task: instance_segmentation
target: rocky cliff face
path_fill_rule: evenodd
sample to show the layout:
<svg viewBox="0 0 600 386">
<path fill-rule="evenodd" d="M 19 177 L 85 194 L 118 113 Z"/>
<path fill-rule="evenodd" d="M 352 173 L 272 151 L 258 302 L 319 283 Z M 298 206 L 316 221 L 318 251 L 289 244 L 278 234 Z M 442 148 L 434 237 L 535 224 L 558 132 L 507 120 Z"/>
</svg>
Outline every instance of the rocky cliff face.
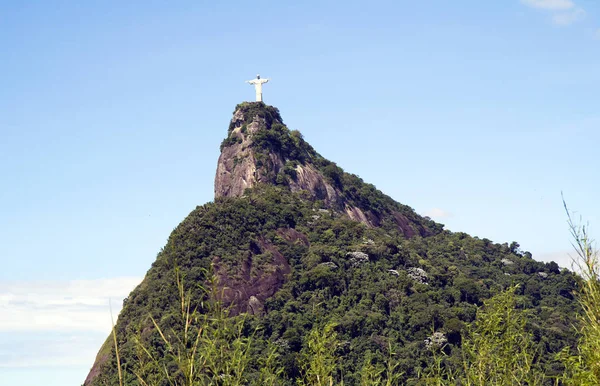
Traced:
<svg viewBox="0 0 600 386">
<path fill-rule="evenodd" d="M 407 237 L 432 235 L 441 229 L 438 225 L 415 214 L 413 210 L 397 203 L 357 177 L 343 172 L 339 167 L 321 156 L 304 140 L 299 132 L 287 130 L 278 110 L 261 102 L 246 102 L 237 106 L 230 124 L 227 138 L 223 141 L 215 178 L 215 198 L 224 197 L 241 197 L 246 189 L 264 183 L 288 186 L 292 192 L 305 192 L 311 199 L 319 201 L 324 208 L 337 210 L 354 220 L 362 222 L 371 227 L 377 227 L 390 223 L 401 230 Z"/>
<path fill-rule="evenodd" d="M 218 299 L 228 306 L 232 315 L 243 313 L 258 315 L 262 314 L 264 302 L 278 291 L 287 280 L 288 276 L 291 272 L 291 268 L 287 259 L 277 247 L 264 238 L 260 238 L 255 242 L 250 243 L 250 248 L 238 265 L 234 276 L 228 270 L 219 257 L 214 257 L 212 262 L 216 272 L 218 290 L 216 291 Z M 310 243 L 305 235 L 292 228 L 284 228 L 277 230 L 277 235 L 291 245 L 300 245 L 304 247 L 309 247 Z M 270 255 L 269 263 L 261 265 L 256 256 Z"/>
<path fill-rule="evenodd" d="M 307 149 L 298 149 L 302 154 L 297 154 L 297 159 L 293 159 L 285 154 L 279 146 L 286 140 L 293 142 L 292 134 L 284 130 L 283 122 L 277 110 L 260 102 L 239 104 L 231 121 L 228 137 L 223 143 L 222 150 L 218 162 L 215 180 L 215 197 L 238 197 L 243 195 L 245 189 L 254 187 L 259 183 L 284 184 L 289 186 L 292 192 L 296 192 L 304 190 L 308 192 L 315 198 L 323 201 L 331 208 L 342 204 L 339 193 L 312 164 L 315 151 L 302 141 L 298 133 L 296 140 L 300 142 L 293 145 L 305 145 Z M 261 143 L 256 143 L 257 136 Z"/>
</svg>

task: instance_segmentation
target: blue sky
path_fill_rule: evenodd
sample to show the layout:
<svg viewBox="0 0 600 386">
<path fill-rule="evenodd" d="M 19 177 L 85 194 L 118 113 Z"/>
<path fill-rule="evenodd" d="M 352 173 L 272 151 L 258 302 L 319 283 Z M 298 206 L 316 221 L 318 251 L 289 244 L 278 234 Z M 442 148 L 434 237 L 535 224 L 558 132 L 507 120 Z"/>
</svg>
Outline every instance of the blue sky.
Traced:
<svg viewBox="0 0 600 386">
<path fill-rule="evenodd" d="M 110 327 L 109 296 L 115 313 L 119 302 L 144 275 L 173 228 L 196 206 L 213 199 L 213 179 L 220 146 L 236 103 L 254 98 L 252 87 L 243 83 L 258 73 L 272 79 L 264 88 L 264 101 L 279 108 L 288 127 L 299 130 L 320 153 L 418 211 L 446 224 L 447 228 L 502 242 L 517 241 L 537 259 L 556 261 L 568 267 L 569 240 L 560 195 L 596 229 L 600 229 L 600 183 L 597 176 L 600 111 L 600 3 L 591 0 L 419 1 L 300 1 L 296 2 L 114 1 L 76 3 L 70 1 L 0 2 L 0 234 L 2 269 L 0 273 L 0 384 L 39 385 L 80 385 Z"/>
</svg>

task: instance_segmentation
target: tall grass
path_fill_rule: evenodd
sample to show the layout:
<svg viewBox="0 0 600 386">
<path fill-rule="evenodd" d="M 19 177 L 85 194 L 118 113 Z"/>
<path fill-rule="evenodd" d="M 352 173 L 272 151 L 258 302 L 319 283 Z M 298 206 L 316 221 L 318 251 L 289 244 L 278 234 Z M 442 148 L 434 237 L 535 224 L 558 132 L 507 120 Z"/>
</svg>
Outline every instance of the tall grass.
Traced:
<svg viewBox="0 0 600 386">
<path fill-rule="evenodd" d="M 339 359 L 335 353 L 338 344 L 337 335 L 335 331 L 336 324 L 330 322 L 321 328 L 318 326 L 313 328 L 308 335 L 306 347 L 301 352 L 301 365 L 303 373 L 303 378 L 298 384 L 302 386 L 333 386 L 336 370 L 336 364 Z M 334 384 L 343 385 L 343 381 L 340 380 Z"/>
<path fill-rule="evenodd" d="M 343 358 L 335 353 L 339 343 L 335 328 L 337 324 L 333 322 L 329 322 L 323 325 L 315 325 L 308 335 L 306 344 L 301 353 L 301 363 L 302 379 L 298 381 L 298 386 L 344 386 L 343 376 L 339 373 L 339 364 Z M 399 363 L 395 358 L 395 354 L 390 343 L 388 343 L 387 357 L 383 363 L 375 363 L 375 356 L 370 352 L 366 352 L 364 364 L 358 372 L 360 386 L 397 386 L 403 373 L 398 371 Z"/>
<path fill-rule="evenodd" d="M 514 386 L 523 385 L 534 386 L 544 384 L 545 378 L 537 366 L 532 335 L 525 330 L 526 318 L 525 312 L 518 307 L 515 291 L 519 286 L 513 286 L 484 302 L 484 306 L 477 311 L 476 319 L 465 332 L 462 344 L 463 367 L 459 371 L 444 365 L 443 350 L 434 351 L 432 362 L 420 375 L 420 384 L 435 386 L 450 385 L 477 386 L 487 386 L 491 385 Z"/>
<path fill-rule="evenodd" d="M 397 355 L 393 350 L 391 343 L 388 342 L 387 358 L 386 358 L 384 363 L 374 363 L 374 356 L 370 351 L 366 353 L 363 365 L 360 371 L 360 386 L 393 386 L 398 384 L 403 374 L 402 372 L 398 371 L 399 363 L 395 356 Z"/>
<path fill-rule="evenodd" d="M 576 295 L 583 311 L 578 316 L 578 324 L 575 328 L 580 337 L 578 343 L 576 353 L 570 353 L 566 348 L 560 355 L 565 365 L 566 369 L 563 380 L 565 385 L 582 386 L 600 386 L 600 267 L 599 254 L 595 242 L 589 235 L 589 226 L 582 224 L 581 218 L 577 223 L 574 219 L 566 204 L 564 204 L 568 219 L 568 224 L 572 239 L 572 244 L 576 254 L 572 258 L 573 269 L 579 274 L 578 280 L 579 290 Z"/>
<path fill-rule="evenodd" d="M 152 386 L 166 380 L 170 386 L 191 386 L 206 385 L 239 386 L 248 384 L 248 368 L 251 360 L 250 351 L 253 344 L 253 336 L 247 337 L 244 333 L 245 320 L 243 316 L 233 318 L 229 317 L 230 310 L 222 306 L 221 302 L 209 300 L 201 303 L 202 313 L 192 306 L 190 291 L 186 291 L 180 272 L 176 269 L 176 283 L 179 294 L 178 312 L 182 323 L 181 331 L 172 328 L 167 331 L 160 327 L 160 323 L 150 316 L 152 324 L 166 348 L 166 360 L 176 364 L 174 368 L 164 365 L 165 360 L 154 353 L 139 338 L 137 342 L 139 355 L 134 372 L 141 386 Z M 271 353 L 261 374 L 267 385 L 275 385 L 272 378 L 280 369 L 274 369 L 274 354 Z M 217 299 L 212 292 L 210 299 Z M 212 291 L 217 291 L 213 282 Z M 274 374 L 270 374 L 271 369 Z"/>
<path fill-rule="evenodd" d="M 119 386 L 123 386 L 123 378 L 122 374 L 121 363 L 118 346 L 116 332 L 115 327 L 112 310 L 112 306 L 109 300 L 109 305 L 111 317 L 111 322 L 113 339 L 114 341 L 115 353 L 117 364 L 118 375 L 119 381 Z"/>
<path fill-rule="evenodd" d="M 513 286 L 488 300 L 484 303 L 484 307 L 478 310 L 477 317 L 462 345 L 463 359 L 463 370 L 464 376 L 459 376 L 463 385 L 527 385 L 531 386 L 543 384 L 544 376 L 537 368 L 532 335 L 525 330 L 527 320 L 525 312 L 518 308 L 515 291 L 519 286 Z"/>
<path fill-rule="evenodd" d="M 165 358 L 160 358 L 138 339 L 138 357 L 133 372 L 141 386 L 153 386 L 166 383 L 172 386 L 218 385 L 222 386 L 263 385 L 274 386 L 283 384 L 283 369 L 279 362 L 276 348 L 270 343 L 260 361 L 259 379 L 249 379 L 250 351 L 255 342 L 253 336 L 244 336 L 244 316 L 229 318 L 229 310 L 216 301 L 207 301 L 201 304 L 202 312 L 192 308 L 190 292 L 185 290 L 184 281 L 176 270 L 176 283 L 179 294 L 178 312 L 184 327 L 180 330 L 164 331 L 153 317 L 149 319 L 166 348 L 166 359 L 175 363 L 175 368 L 164 366 Z M 442 365 L 442 356 L 434 357 L 434 364 L 419 375 L 416 384 L 442 386 L 458 384 L 468 386 L 501 385 L 541 385 L 544 378 L 537 370 L 531 335 L 525 332 L 526 317 L 523 310 L 517 309 L 516 287 L 512 287 L 486 301 L 463 339 L 463 367 L 460 372 Z M 337 324 L 329 322 L 323 325 L 315 325 L 308 335 L 305 346 L 300 353 L 301 379 L 297 382 L 299 386 L 343 386 L 344 381 L 339 372 L 339 362 L 342 358 L 335 353 L 339 344 L 335 328 Z M 360 386 L 399 386 L 402 373 L 398 371 L 399 364 L 389 343 L 387 359 L 382 363 L 375 363 L 373 354 L 367 353 L 363 366 L 358 372 Z M 213 292 L 209 298 L 216 299 L 215 286 L 211 285 Z M 117 349 L 116 334 L 112 331 Z"/>
</svg>

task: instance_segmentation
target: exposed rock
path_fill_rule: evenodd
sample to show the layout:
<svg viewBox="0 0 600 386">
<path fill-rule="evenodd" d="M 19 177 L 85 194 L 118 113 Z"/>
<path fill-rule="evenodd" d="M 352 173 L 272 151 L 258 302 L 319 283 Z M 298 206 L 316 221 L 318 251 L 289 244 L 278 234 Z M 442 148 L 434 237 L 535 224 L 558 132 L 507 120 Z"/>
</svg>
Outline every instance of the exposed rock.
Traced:
<svg viewBox="0 0 600 386">
<path fill-rule="evenodd" d="M 259 177 L 256 171 L 256 159 L 246 140 L 242 140 L 242 142 L 232 144 L 223 148 L 218 162 L 215 181 L 215 197 L 238 197 L 242 195 L 246 189 L 255 186 Z"/>
<path fill-rule="evenodd" d="M 345 206 L 345 213 L 352 219 L 356 221 L 362 222 L 372 227 L 376 227 L 380 225 L 379 219 L 369 211 L 366 212 L 359 208 L 351 206 Z"/>
<path fill-rule="evenodd" d="M 426 271 L 421 268 L 416 267 L 412 267 L 407 269 L 408 276 L 410 277 L 414 280 L 422 284 L 427 284 L 428 278 Z"/>
<path fill-rule="evenodd" d="M 294 192 L 307 191 L 313 195 L 316 199 L 321 200 L 329 207 L 335 208 L 340 206 L 342 201 L 339 193 L 325 178 L 314 166 L 309 164 L 305 165 L 298 165 L 296 168 L 296 179 L 289 181 L 290 189 Z"/>
<path fill-rule="evenodd" d="M 106 353 L 101 349 L 97 356 L 93 365 L 84 382 L 84 385 L 88 385 L 101 373 L 101 369 L 104 364 L 109 360 L 109 355 L 110 351 Z M 108 343 L 104 342 L 103 348 Z"/>
<path fill-rule="evenodd" d="M 260 313 L 261 306 L 267 298 L 271 297 L 287 280 L 287 276 L 291 271 L 288 261 L 273 244 L 264 239 L 260 239 L 256 244 L 252 245 L 246 256 L 236 268 L 237 272 L 228 272 L 224 265 L 219 257 L 213 258 L 217 280 L 217 297 L 227 306 L 231 306 L 231 314 L 236 315 L 243 312 L 248 312 L 254 314 Z M 253 256 L 268 253 L 271 255 L 271 261 L 262 266 L 255 266 Z"/>
<path fill-rule="evenodd" d="M 536 273 L 539 274 L 537 275 L 544 279 L 548 277 L 549 276 L 548 273 L 544 272 L 540 272 Z"/>
<path fill-rule="evenodd" d="M 335 263 L 331 262 L 323 262 L 325 263 L 320 263 L 319 265 L 328 267 L 329 268 L 333 269 L 337 269 L 338 267 Z"/>
<path fill-rule="evenodd" d="M 294 244 L 298 243 L 308 247 L 310 244 L 307 236 L 293 228 L 287 228 L 285 229 L 280 229 L 276 232 L 285 239 L 285 240 Z"/>
<path fill-rule="evenodd" d="M 290 349 L 290 345 L 288 341 L 282 338 L 278 338 L 275 342 L 272 343 L 280 348 L 285 351 L 289 350 Z"/>
<path fill-rule="evenodd" d="M 503 258 L 501 261 L 502 264 L 506 266 L 514 265 L 514 262 L 506 258 Z"/>
<path fill-rule="evenodd" d="M 273 124 L 283 124 L 277 111 L 271 122 L 258 116 L 246 117 L 242 106 L 236 110 L 230 124 L 230 132 L 228 138 L 225 142 L 218 161 L 215 179 L 215 197 L 238 197 L 243 195 L 245 189 L 253 187 L 262 182 L 269 183 L 276 183 L 276 176 L 284 167 L 287 160 L 282 154 L 276 152 L 270 152 L 268 158 L 259 164 L 256 150 L 253 146 L 255 134 L 261 130 L 269 130 Z M 295 178 L 286 181 L 293 192 L 307 191 L 317 199 L 323 200 L 325 204 L 332 207 L 340 205 L 340 199 L 337 191 L 313 165 L 308 163 L 295 165 Z"/>
<path fill-rule="evenodd" d="M 357 251 L 355 252 L 351 252 L 347 253 L 347 256 L 350 256 L 349 263 L 354 267 L 358 267 L 368 262 L 369 260 L 369 256 L 365 253 Z"/>
<path fill-rule="evenodd" d="M 406 237 L 412 237 L 418 234 L 422 236 L 427 236 L 431 234 L 430 232 L 425 230 L 422 226 L 418 226 L 418 233 L 414 230 L 409 219 L 407 217 L 396 211 L 393 211 L 392 213 L 395 221 L 398 226 L 402 231 Z"/>
<path fill-rule="evenodd" d="M 251 295 L 249 299 L 248 304 L 248 313 L 254 315 L 260 315 L 264 314 L 264 306 L 262 302 L 255 296 Z"/>
<path fill-rule="evenodd" d="M 390 269 L 387 271 L 396 276 L 399 276 L 399 274 L 398 270 Z"/>
</svg>

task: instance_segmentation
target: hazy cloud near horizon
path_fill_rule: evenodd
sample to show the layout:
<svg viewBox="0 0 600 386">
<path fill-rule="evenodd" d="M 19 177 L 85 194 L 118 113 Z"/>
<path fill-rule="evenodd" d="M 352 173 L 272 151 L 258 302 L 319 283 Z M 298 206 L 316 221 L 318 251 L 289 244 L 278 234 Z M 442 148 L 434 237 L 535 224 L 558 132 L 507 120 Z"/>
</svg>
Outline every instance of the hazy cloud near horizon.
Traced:
<svg viewBox="0 0 600 386">
<path fill-rule="evenodd" d="M 55 281 L 12 282 L 0 281 L 0 307 L 2 314 L 0 321 L 0 332 L 11 331 L 70 331 L 77 330 L 106 332 L 110 331 L 110 318 L 109 299 L 111 300 L 113 315 L 117 315 L 121 308 L 123 298 L 127 296 L 142 279 L 134 277 L 122 277 L 118 278 L 89 280 Z"/>
<path fill-rule="evenodd" d="M 566 268 L 573 271 L 572 263 L 573 261 L 572 257 L 576 253 L 573 251 L 558 251 L 556 252 L 542 253 L 538 254 L 534 254 L 533 257 L 535 260 L 547 262 L 553 261 L 557 263 L 561 268 Z"/>
<path fill-rule="evenodd" d="M 111 311 L 109 307 L 109 299 L 112 306 L 112 315 L 116 318 L 122 307 L 122 302 L 142 279 L 135 277 L 118 277 L 107 279 L 60 281 L 0 281 L 0 309 L 2 316 L 0 320 L 0 369 L 68 366 L 91 366 L 98 350 L 111 329 Z"/>
<path fill-rule="evenodd" d="M 433 219 L 439 219 L 451 217 L 453 216 L 453 214 L 443 209 L 439 208 L 432 208 L 422 214 Z"/>
<path fill-rule="evenodd" d="M 0 333 L 0 368 L 29 368 L 69 366 L 80 366 L 91 367 L 95 357 L 102 343 L 109 334 L 84 332 L 74 332 L 76 333 L 46 332 L 35 333 L 29 332 L 22 332 Z"/>
</svg>

